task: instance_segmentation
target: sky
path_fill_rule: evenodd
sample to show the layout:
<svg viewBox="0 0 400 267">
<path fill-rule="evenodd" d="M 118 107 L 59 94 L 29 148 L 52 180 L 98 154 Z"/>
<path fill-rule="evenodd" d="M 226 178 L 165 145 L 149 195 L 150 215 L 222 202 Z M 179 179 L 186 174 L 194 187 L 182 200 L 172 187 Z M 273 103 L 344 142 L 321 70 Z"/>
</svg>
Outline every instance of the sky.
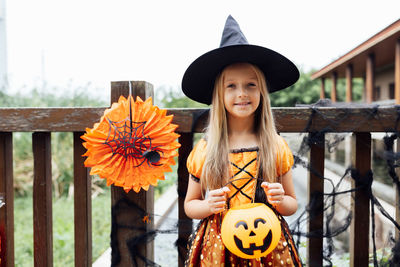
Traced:
<svg viewBox="0 0 400 267">
<path fill-rule="evenodd" d="M 312 0 L 294 1 L 249 0 L 243 1 L 229 0 L 204 0 L 200 1 L 182 0 L 67 0 L 4 0 L 6 4 L 7 63 L 10 90 L 24 91 L 41 85 L 44 80 L 49 87 L 56 86 L 60 92 L 76 86 L 89 85 L 87 91 L 102 98 L 109 98 L 110 82 L 126 80 L 144 80 L 153 84 L 155 89 L 161 86 L 179 88 L 183 74 L 190 63 L 202 54 L 218 47 L 226 18 L 230 14 L 237 20 L 249 43 L 264 46 L 283 54 L 304 70 L 308 71 L 321 68 L 400 18 L 400 0 L 394 0 L 338 0 L 334 1 Z"/>
</svg>

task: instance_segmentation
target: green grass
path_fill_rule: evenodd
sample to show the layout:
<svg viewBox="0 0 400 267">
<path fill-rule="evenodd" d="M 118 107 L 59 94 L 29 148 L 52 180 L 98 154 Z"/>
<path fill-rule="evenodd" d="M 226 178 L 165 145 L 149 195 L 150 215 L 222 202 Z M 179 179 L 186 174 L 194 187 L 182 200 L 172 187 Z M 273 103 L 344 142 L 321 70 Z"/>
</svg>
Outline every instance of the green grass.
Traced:
<svg viewBox="0 0 400 267">
<path fill-rule="evenodd" d="M 73 198 L 61 198 L 53 201 L 53 256 L 54 266 L 74 266 L 74 214 L 73 210 L 74 202 Z M 15 266 L 33 266 L 33 220 L 32 197 L 25 197 L 23 198 L 16 198 L 14 203 L 15 207 Z M 111 218 L 111 212 L 110 191 L 107 187 L 106 193 L 98 196 L 92 199 L 92 242 L 93 260 L 97 259 L 109 246 L 110 240 Z"/>
<path fill-rule="evenodd" d="M 105 188 L 106 194 L 100 195 L 92 200 L 92 248 L 93 260 L 94 262 L 100 255 L 104 253 L 106 249 L 110 247 L 111 220 L 111 192 L 109 187 Z"/>
<path fill-rule="evenodd" d="M 15 266 L 33 266 L 33 216 L 32 199 L 28 197 L 24 198 L 16 198 L 14 204 L 14 225 L 15 229 L 14 233 L 15 247 Z"/>
</svg>

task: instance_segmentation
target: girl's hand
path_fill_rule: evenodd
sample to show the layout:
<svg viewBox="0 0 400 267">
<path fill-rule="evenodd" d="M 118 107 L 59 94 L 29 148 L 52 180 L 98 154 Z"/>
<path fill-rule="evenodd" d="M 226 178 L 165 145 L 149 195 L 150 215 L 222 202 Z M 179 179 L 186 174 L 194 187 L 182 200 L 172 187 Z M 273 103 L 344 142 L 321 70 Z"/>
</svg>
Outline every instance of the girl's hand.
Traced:
<svg viewBox="0 0 400 267">
<path fill-rule="evenodd" d="M 226 193 L 230 192 L 230 190 L 227 186 L 222 188 L 217 189 L 210 191 L 209 191 L 207 199 L 205 200 L 208 205 L 209 209 L 211 213 L 216 214 L 222 212 L 224 209 L 227 197 Z"/>
<path fill-rule="evenodd" d="M 278 183 L 272 183 L 264 182 L 260 185 L 263 187 L 267 197 L 269 203 L 270 203 L 274 206 L 276 206 L 280 204 L 283 200 L 284 198 L 285 192 L 283 188 L 282 184 Z"/>
</svg>

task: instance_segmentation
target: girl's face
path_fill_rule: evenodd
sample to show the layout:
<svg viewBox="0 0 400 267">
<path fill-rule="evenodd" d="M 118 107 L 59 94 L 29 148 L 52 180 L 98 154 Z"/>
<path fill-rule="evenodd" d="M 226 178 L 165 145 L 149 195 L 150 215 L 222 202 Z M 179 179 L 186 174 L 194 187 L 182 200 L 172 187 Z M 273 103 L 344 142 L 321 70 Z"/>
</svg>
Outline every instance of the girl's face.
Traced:
<svg viewBox="0 0 400 267">
<path fill-rule="evenodd" d="M 228 66 L 224 71 L 223 92 L 224 104 L 228 117 L 234 118 L 247 119 L 253 116 L 260 103 L 260 86 L 258 82 L 256 74 L 250 64 L 246 63 L 239 63 Z"/>
</svg>

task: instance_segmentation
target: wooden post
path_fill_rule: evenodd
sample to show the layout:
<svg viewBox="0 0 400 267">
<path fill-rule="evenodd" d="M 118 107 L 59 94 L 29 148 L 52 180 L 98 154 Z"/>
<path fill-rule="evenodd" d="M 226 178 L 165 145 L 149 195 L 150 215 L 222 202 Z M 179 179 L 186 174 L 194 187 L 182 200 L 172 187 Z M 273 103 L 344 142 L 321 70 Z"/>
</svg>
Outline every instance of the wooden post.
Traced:
<svg viewBox="0 0 400 267">
<path fill-rule="evenodd" d="M 398 189 L 396 184 L 393 184 L 393 186 L 395 197 L 395 206 L 394 204 L 395 212 L 395 218 L 397 223 L 400 224 L 400 196 L 398 193 L 400 189 L 399 187 Z M 400 138 L 397 138 L 395 144 L 394 150 L 397 154 L 398 153 L 400 152 Z M 395 240 L 399 240 L 400 236 L 400 231 L 395 228 L 395 230 L 394 234 Z M 397 176 L 399 176 L 400 178 L 400 172 L 399 168 L 397 168 L 395 169 Z M 399 164 L 400 160 L 398 160 L 394 162 L 396 163 L 394 164 Z"/>
<path fill-rule="evenodd" d="M 75 256 L 75 266 L 86 266 L 84 267 L 92 266 L 92 225 L 91 192 L 91 181 L 89 173 L 89 169 L 84 166 L 84 162 L 85 158 L 82 156 L 86 151 L 82 144 L 83 140 L 79 137 L 85 133 L 81 132 L 73 132 L 74 157 L 74 226 Z"/>
<path fill-rule="evenodd" d="M 399 193 L 400 188 L 399 187 L 398 189 L 396 184 L 394 184 L 395 200 L 395 216 L 396 222 L 400 224 L 400 197 L 398 191 Z M 397 138 L 396 141 L 395 152 L 398 153 L 400 152 L 400 138 Z M 400 236 L 400 231 L 395 228 L 395 240 L 399 240 Z M 399 168 L 397 168 L 395 169 L 397 176 L 399 176 L 400 178 L 400 172 Z M 400 160 L 397 160 L 398 161 L 394 163 L 396 164 L 399 164 Z"/>
<path fill-rule="evenodd" d="M 338 73 L 334 72 L 332 74 L 332 85 L 331 96 L 331 100 L 332 102 L 336 102 L 337 100 L 337 74 Z"/>
<path fill-rule="evenodd" d="M 353 217 L 351 224 L 350 235 L 350 265 L 356 267 L 368 266 L 369 258 L 369 224 L 370 218 L 369 203 L 369 199 L 367 190 L 356 190 L 352 195 L 351 205 Z M 360 177 L 365 176 L 371 168 L 371 134 L 368 132 L 364 132 L 360 133 L 354 133 L 353 138 L 353 166 L 358 170 Z M 352 184 L 352 188 L 359 186 L 353 179 Z"/>
<path fill-rule="evenodd" d="M 50 132 L 36 132 L 32 134 L 32 139 L 34 162 L 33 202 L 33 209 L 34 261 L 34 266 L 37 267 L 53 266 L 53 250 L 52 207 L 52 188 L 51 155 L 51 136 Z"/>
<path fill-rule="evenodd" d="M 362 92 L 362 102 L 365 102 L 366 104 L 366 77 L 367 76 L 363 75 L 362 80 L 362 87 L 363 85 Z"/>
<path fill-rule="evenodd" d="M 324 99 L 326 98 L 325 93 L 325 79 L 323 76 L 321 79 L 321 88 L 320 95 L 320 99 Z"/>
<path fill-rule="evenodd" d="M 1 250 L 0 254 L 1 264 L 2 267 L 9 267 L 14 266 L 14 205 L 13 182 L 13 150 L 12 133 L 8 132 L 0 132 L 0 193 L 6 205 L 0 208 L 0 228 Z"/>
<path fill-rule="evenodd" d="M 395 104 L 399 105 L 400 103 L 400 40 L 399 38 L 396 42 L 395 53 L 395 82 L 394 80 L 395 86 Z"/>
<path fill-rule="evenodd" d="M 350 64 L 346 66 L 346 102 L 352 102 L 352 89 L 353 85 L 352 81 L 353 77 L 353 68 L 352 64 Z"/>
<path fill-rule="evenodd" d="M 344 141 L 345 151 L 345 166 L 346 168 L 350 166 L 351 166 L 352 162 L 352 148 L 351 139 L 352 139 L 350 135 L 348 136 L 346 136 Z"/>
<path fill-rule="evenodd" d="M 308 186 L 308 202 L 312 201 L 314 204 L 310 212 L 308 229 L 310 234 L 314 234 L 318 237 L 311 237 L 308 239 L 307 252 L 308 266 L 313 267 L 323 266 L 323 240 L 322 236 L 323 230 L 323 206 L 324 197 L 323 199 L 324 185 L 324 155 L 325 151 L 324 142 L 325 139 L 324 134 L 316 135 L 318 133 L 308 133 L 315 141 L 311 146 L 309 159 L 310 163 L 309 179 Z"/>
<path fill-rule="evenodd" d="M 374 54 L 369 54 L 366 64 L 366 79 L 365 83 L 366 93 L 366 103 L 372 103 L 373 99 L 374 83 L 375 83 L 374 78 L 374 68 L 375 63 Z"/>
<path fill-rule="evenodd" d="M 119 261 L 117 266 L 134 266 L 143 267 L 147 266 L 145 262 L 138 258 L 132 259 L 127 244 L 132 238 L 140 236 L 153 229 L 154 221 L 153 217 L 148 223 L 143 219 L 143 215 L 135 213 L 135 208 L 128 209 L 126 206 L 120 207 L 115 206 L 125 200 L 133 203 L 145 211 L 150 215 L 154 214 L 154 190 L 151 185 L 148 191 L 141 190 L 138 194 L 133 191 L 125 192 L 122 187 L 111 186 L 112 213 L 116 212 L 115 222 L 113 219 L 112 224 L 117 227 L 116 230 L 111 236 L 111 244 L 117 244 L 119 251 L 119 255 L 116 255 L 114 250 L 112 253 L 112 262 Z M 143 100 L 153 96 L 153 86 L 147 82 L 139 81 L 132 81 L 132 96 L 138 96 Z M 111 103 L 117 102 L 121 95 L 128 97 L 129 93 L 129 81 L 111 82 Z M 140 247 L 139 251 L 135 251 L 150 260 L 154 260 L 154 242 L 147 242 L 147 244 Z M 124 227 L 118 227 L 118 225 L 123 225 Z M 133 262 L 137 260 L 137 265 Z M 133 227 L 136 229 L 129 229 Z"/>
<path fill-rule="evenodd" d="M 187 244 L 190 234 L 192 230 L 192 221 L 186 214 L 184 210 L 184 202 L 187 190 L 188 184 L 189 175 L 188 171 L 186 167 L 186 160 L 190 153 L 192 149 L 193 143 L 193 133 L 180 133 L 181 135 L 179 139 L 181 146 L 179 149 L 178 182 L 179 209 L 179 223 L 178 240 L 181 245 Z M 183 267 L 186 259 L 187 253 L 187 246 L 183 247 L 178 247 L 178 257 L 179 262 L 178 266 Z"/>
</svg>

